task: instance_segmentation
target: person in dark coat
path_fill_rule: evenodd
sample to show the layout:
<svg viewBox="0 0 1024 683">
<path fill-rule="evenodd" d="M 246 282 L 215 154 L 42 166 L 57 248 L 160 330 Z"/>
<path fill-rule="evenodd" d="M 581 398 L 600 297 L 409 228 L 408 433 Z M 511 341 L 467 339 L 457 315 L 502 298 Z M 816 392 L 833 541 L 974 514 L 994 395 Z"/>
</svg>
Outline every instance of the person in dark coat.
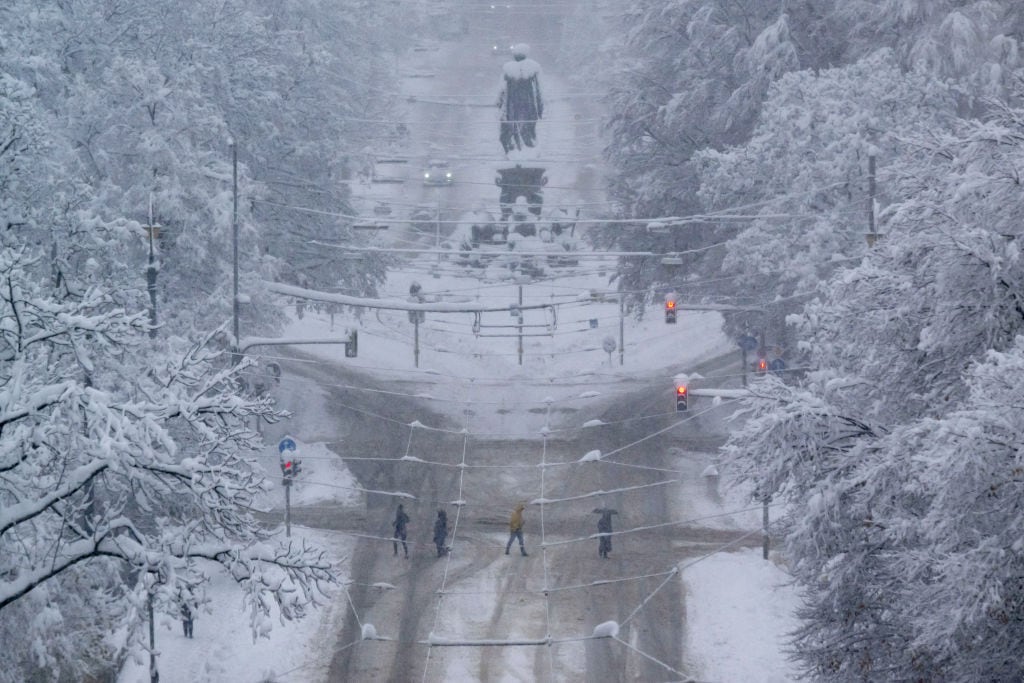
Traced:
<svg viewBox="0 0 1024 683">
<path fill-rule="evenodd" d="M 433 540 L 437 548 L 437 556 L 440 557 L 447 553 L 446 544 L 447 532 L 447 517 L 446 513 L 443 509 L 439 509 L 434 525 Z"/>
<path fill-rule="evenodd" d="M 497 103 L 498 108 L 502 109 L 502 116 L 499 139 L 506 154 L 513 149 L 521 150 L 523 146 L 534 147 L 536 137 L 536 123 L 543 115 L 543 103 L 539 83 L 540 67 L 537 62 L 527 57 L 529 46 L 521 43 L 512 46 L 513 60 L 506 63 L 503 67 L 503 84 Z"/>
<path fill-rule="evenodd" d="M 618 514 L 616 510 L 605 508 L 598 508 L 593 511 L 601 515 L 598 522 L 598 533 L 602 534 L 599 538 L 599 556 L 607 559 L 612 549 L 612 540 L 611 535 L 613 531 L 611 515 Z"/>
<path fill-rule="evenodd" d="M 180 611 L 182 619 L 183 633 L 186 638 L 193 639 L 194 607 L 187 602 L 183 600 L 180 605 Z"/>
<path fill-rule="evenodd" d="M 522 503 L 518 503 L 515 508 L 510 518 L 510 535 L 506 546 L 505 555 L 509 554 L 513 540 L 518 539 L 520 549 L 522 556 L 529 556 L 525 550 L 522 530 L 523 526 L 523 512 L 526 506 Z"/>
<path fill-rule="evenodd" d="M 394 531 L 393 541 L 394 555 L 398 556 L 398 544 L 400 539 L 404 551 L 405 557 L 408 558 L 408 550 L 406 541 L 407 537 L 407 525 L 409 521 L 409 516 L 405 513 L 403 504 L 399 504 L 397 508 L 395 519 L 393 523 Z"/>
</svg>

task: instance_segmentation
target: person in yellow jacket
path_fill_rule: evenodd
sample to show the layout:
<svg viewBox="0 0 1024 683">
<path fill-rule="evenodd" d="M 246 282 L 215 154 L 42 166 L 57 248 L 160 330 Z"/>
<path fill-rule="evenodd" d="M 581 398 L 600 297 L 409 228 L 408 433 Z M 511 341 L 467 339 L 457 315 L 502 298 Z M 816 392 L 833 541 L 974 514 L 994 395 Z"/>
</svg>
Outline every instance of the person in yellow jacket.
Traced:
<svg viewBox="0 0 1024 683">
<path fill-rule="evenodd" d="M 508 542 L 506 546 L 505 554 L 508 555 L 514 539 L 518 539 L 520 549 L 522 556 L 529 556 L 525 549 L 522 531 L 523 525 L 523 512 L 525 508 L 525 504 L 519 502 L 515 507 L 510 519 L 510 534 Z"/>
</svg>

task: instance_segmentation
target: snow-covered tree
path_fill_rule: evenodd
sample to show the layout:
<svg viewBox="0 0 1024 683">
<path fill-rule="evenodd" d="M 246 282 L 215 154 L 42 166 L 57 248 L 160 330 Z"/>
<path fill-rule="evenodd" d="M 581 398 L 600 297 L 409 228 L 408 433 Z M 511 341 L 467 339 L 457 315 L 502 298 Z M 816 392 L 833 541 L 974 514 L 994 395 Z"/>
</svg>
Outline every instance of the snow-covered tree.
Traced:
<svg viewBox="0 0 1024 683">
<path fill-rule="evenodd" d="M 697 192 L 700 182 L 692 156 L 700 150 L 738 144 L 748 137 L 770 85 L 784 73 L 819 63 L 810 53 L 820 42 L 821 25 L 831 3 L 821 9 L 760 0 L 725 2 L 714 0 L 656 2 L 644 0 L 627 5 L 621 12 L 619 40 L 607 47 L 610 114 L 607 128 L 611 139 L 606 152 L 612 164 L 609 189 L 623 207 L 621 217 L 684 216 L 703 213 Z M 717 279 L 722 252 L 706 248 L 735 234 L 713 220 L 676 227 L 661 235 L 638 230 L 609 229 L 598 240 L 618 248 L 685 253 L 682 268 L 664 268 L 652 259 L 625 259 L 620 265 L 618 277 L 626 291 L 687 290 L 687 296 L 705 296 L 714 291 L 693 282 Z"/>
<path fill-rule="evenodd" d="M 388 57 L 399 40 L 387 22 L 393 11 L 355 0 L 345 3 L 193 2 L 187 12 L 170 0 L 110 2 L 13 0 L 0 9 L 0 24 L 15 31 L 0 53 L 0 69 L 28 86 L 49 140 L 75 158 L 59 157 L 49 184 L 64 181 L 74 192 L 49 193 L 47 203 L 100 218 L 108 235 L 89 229 L 49 239 L 63 268 L 89 259 L 67 254 L 84 242 L 111 256 L 94 260 L 101 274 L 129 288 L 143 288 L 148 246 L 141 225 L 148 223 L 150 205 L 160 229 L 158 237 L 160 320 L 169 333 L 198 334 L 231 315 L 232 196 L 231 139 L 239 149 L 241 287 L 251 303 L 242 307 L 243 328 L 265 331 L 283 319 L 259 284 L 263 278 L 295 281 L 300 273 L 311 284 L 371 294 L 385 272 L 379 258 L 351 260 L 312 244 L 313 240 L 342 241 L 350 237 L 344 222 L 321 214 L 349 212 L 345 182 L 347 155 L 371 138 L 363 119 L 381 117 L 393 75 Z M 78 225 L 79 215 L 43 223 L 51 226 Z M 360 41 L 338 40 L 339 35 L 361 35 Z M 119 278 L 108 269 L 114 264 L 122 266 Z"/>
<path fill-rule="evenodd" d="M 813 293 L 820 282 L 867 250 L 870 156 L 877 157 L 877 173 L 885 180 L 888 169 L 916 151 L 904 141 L 922 131 L 948 128 L 953 104 L 948 90 L 928 77 L 902 73 L 890 50 L 882 50 L 850 66 L 818 71 L 805 70 L 786 74 L 772 85 L 753 133 L 744 145 L 696 153 L 703 205 L 710 212 L 754 216 L 721 233 L 727 240 L 718 291 L 732 296 L 755 297 L 766 303 L 777 301 L 770 313 L 732 316 L 729 321 L 734 330 L 769 328 L 771 338 L 782 341 L 785 315 L 802 307 L 800 296 Z M 888 205 L 891 183 L 882 181 L 875 202 Z"/>
<path fill-rule="evenodd" d="M 963 97 L 963 104 L 972 107 L 985 97 L 1005 98 L 1012 89 L 1015 70 L 1021 66 L 1020 43 L 1024 19 L 1021 4 L 1012 0 L 855 0 L 836 4 L 836 24 L 845 27 L 850 59 L 856 59 L 883 46 L 893 48 L 905 70 L 929 74 L 953 85 Z"/>
<path fill-rule="evenodd" d="M 30 643 L 57 620 L 75 618 L 74 609 L 64 616 L 63 607 L 84 601 L 102 605 L 114 595 L 129 592 L 148 573 L 171 590 L 177 582 L 196 583 L 204 572 L 218 566 L 241 585 L 254 618 L 266 618 L 275 603 L 284 619 L 300 617 L 332 576 L 332 562 L 319 551 L 301 544 L 275 544 L 251 513 L 255 497 L 265 490 L 261 469 L 250 460 L 260 438 L 245 426 L 252 418 L 279 419 L 268 399 L 244 399 L 235 394 L 234 377 L 245 368 L 225 369 L 207 345 L 174 341 L 171 355 L 150 354 L 143 347 L 146 315 L 126 313 L 102 286 L 87 287 L 80 297 L 55 298 L 32 276 L 40 267 L 40 256 L 29 249 L 0 251 L 0 551 L 0 621 L 9 635 L 16 624 L 5 620 L 7 608 L 42 587 L 77 582 L 82 595 L 67 603 L 50 590 L 50 617 L 31 624 L 40 630 L 19 635 Z"/>
<path fill-rule="evenodd" d="M 856 267 L 836 274 L 795 322 L 816 369 L 799 389 L 769 380 L 759 386 L 750 417 L 725 450 L 747 481 L 786 506 L 782 525 L 795 576 L 804 590 L 803 623 L 793 642 L 810 675 L 835 680 L 1017 680 L 1024 674 L 1017 654 L 1023 644 L 1020 618 L 1024 589 L 1020 583 L 1020 473 L 1022 357 L 1024 346 L 1024 275 L 1018 243 L 1022 207 L 1017 169 L 1024 160 L 1024 111 L 997 105 L 992 119 L 906 139 L 907 152 L 887 173 L 894 201 L 882 214 L 883 239 Z"/>
<path fill-rule="evenodd" d="M 672 2 L 633 2 L 621 10 L 622 38 L 610 53 L 610 128 L 611 192 L 626 208 L 624 216 L 692 215 L 706 213 L 708 192 L 722 199 L 714 208 L 755 208 L 721 177 L 708 182 L 694 162 L 694 155 L 744 147 L 772 94 L 771 85 L 787 73 L 803 70 L 805 79 L 825 70 L 852 68 L 884 47 L 890 50 L 897 68 L 909 78 L 930 79 L 946 88 L 948 99 L 930 114 L 982 115 L 988 110 L 987 97 L 1005 97 L 1021 62 L 1019 40 L 1024 14 L 1021 3 L 1010 0 L 858 0 L 851 2 L 778 3 L 757 1 L 679 0 Z M 671 240 L 637 231 L 607 230 L 604 241 L 622 247 L 649 249 L 661 252 L 706 247 L 736 235 L 714 220 L 677 229 Z M 680 276 L 649 261 L 630 259 L 620 264 L 619 274 L 626 289 L 679 288 Z M 697 280 L 711 281 L 719 277 L 720 254 L 712 249 L 686 258 L 685 274 Z M 829 158 L 828 128 L 799 146 L 805 155 Z M 860 104 L 863 112 L 877 111 L 878 102 L 858 102 L 850 96 L 848 104 Z M 913 114 L 900 130 L 927 122 Z M 788 196 L 807 187 L 795 184 L 786 191 Z M 853 86 L 864 95 L 874 86 Z M 941 104 L 933 97 L 926 106 L 937 107 Z M 878 84 L 878 76 L 860 71 Z"/>
</svg>

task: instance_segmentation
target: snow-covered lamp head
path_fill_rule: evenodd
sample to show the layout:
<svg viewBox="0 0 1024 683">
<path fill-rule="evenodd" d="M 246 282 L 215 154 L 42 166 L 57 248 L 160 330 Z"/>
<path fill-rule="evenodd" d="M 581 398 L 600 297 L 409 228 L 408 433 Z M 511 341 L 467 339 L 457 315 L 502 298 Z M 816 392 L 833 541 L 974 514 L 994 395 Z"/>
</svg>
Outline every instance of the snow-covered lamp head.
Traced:
<svg viewBox="0 0 1024 683">
<path fill-rule="evenodd" d="M 529 51 L 529 45 L 525 43 L 517 43 L 512 46 L 511 50 L 513 57 L 517 60 L 521 60 L 525 59 L 528 55 Z"/>
</svg>

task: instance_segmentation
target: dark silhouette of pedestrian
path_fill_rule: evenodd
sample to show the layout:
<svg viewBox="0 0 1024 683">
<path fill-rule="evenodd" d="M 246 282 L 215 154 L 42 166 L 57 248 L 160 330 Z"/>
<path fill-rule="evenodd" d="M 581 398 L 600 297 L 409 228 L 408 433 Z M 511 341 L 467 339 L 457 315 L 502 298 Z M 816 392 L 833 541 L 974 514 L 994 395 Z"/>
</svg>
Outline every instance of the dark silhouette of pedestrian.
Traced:
<svg viewBox="0 0 1024 683">
<path fill-rule="evenodd" d="M 513 540 L 518 539 L 520 549 L 523 556 L 529 556 L 525 549 L 522 530 L 523 526 L 523 512 L 526 506 L 522 503 L 518 503 L 515 507 L 510 519 L 510 535 L 506 546 L 505 555 L 509 554 Z"/>
<path fill-rule="evenodd" d="M 403 548 L 405 557 L 408 558 L 408 550 L 406 541 L 407 537 L 407 525 L 409 521 L 409 516 L 405 513 L 403 505 L 399 504 L 397 508 L 395 519 L 393 523 L 394 529 L 393 543 L 394 551 L 394 555 L 398 556 L 398 544 L 400 539 Z"/>
<path fill-rule="evenodd" d="M 447 553 L 446 543 L 447 533 L 447 517 L 446 513 L 443 509 L 439 509 L 434 525 L 433 540 L 437 548 L 437 556 L 440 557 Z"/>
<path fill-rule="evenodd" d="M 612 549 L 612 540 L 611 535 L 613 531 L 611 516 L 617 514 L 617 510 L 605 508 L 599 508 L 592 511 L 601 515 L 598 522 L 599 542 L 599 556 L 607 559 Z"/>
<path fill-rule="evenodd" d="M 182 602 L 180 608 L 183 627 L 183 633 L 186 638 L 193 639 L 193 632 L 194 614 L 193 607 L 186 602 Z"/>
</svg>

